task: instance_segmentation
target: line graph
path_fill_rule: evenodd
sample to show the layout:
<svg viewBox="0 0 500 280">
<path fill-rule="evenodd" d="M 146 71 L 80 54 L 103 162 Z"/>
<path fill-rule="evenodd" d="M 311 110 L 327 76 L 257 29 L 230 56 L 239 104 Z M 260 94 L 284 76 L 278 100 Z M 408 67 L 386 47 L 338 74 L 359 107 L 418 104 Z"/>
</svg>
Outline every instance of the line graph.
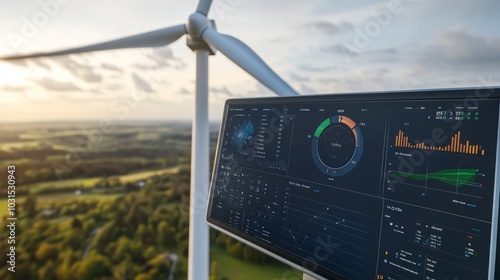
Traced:
<svg viewBox="0 0 500 280">
<path fill-rule="evenodd" d="M 420 181 L 425 180 L 437 180 L 455 187 L 471 186 L 472 187 L 482 187 L 482 184 L 474 182 L 476 176 L 484 176 L 484 174 L 478 173 L 480 171 L 477 169 L 462 169 L 461 170 L 459 166 L 457 169 L 449 169 L 437 171 L 429 173 L 427 172 L 423 174 L 395 171 L 388 171 L 395 176 L 406 178 L 409 178 Z"/>
<path fill-rule="evenodd" d="M 299 241 L 296 239 L 301 236 L 300 231 L 295 233 L 295 235 L 290 229 L 286 229 L 290 234 L 292 237 L 296 245 L 301 251 L 304 244 L 307 239 L 311 239 L 311 237 L 307 235 L 305 235 L 300 243 L 299 245 Z M 339 226 L 347 228 L 351 228 L 352 227 L 348 226 L 344 218 L 343 220 L 336 222 L 335 221 L 335 225 L 339 225 Z M 325 226 L 324 230 L 328 229 Z M 333 246 L 336 247 L 338 246 Z M 296 236 L 297 234 L 297 238 Z"/>
<path fill-rule="evenodd" d="M 297 233 L 301 233 L 299 232 L 312 221 L 317 219 L 321 219 L 321 217 L 331 208 L 327 207 L 326 207 L 325 211 L 322 212 L 319 216 L 315 215 L 300 226 L 297 232 Z M 307 239 L 307 234 L 300 245 L 298 244 L 295 236 L 291 230 L 290 229 L 286 229 L 289 231 L 293 238 L 298 248 L 301 249 L 305 240 Z"/>
<path fill-rule="evenodd" d="M 315 251 L 321 250 L 332 253 L 331 260 L 326 260 L 329 264 L 338 266 L 341 263 L 349 263 L 360 269 L 364 268 L 364 258 L 369 237 L 367 223 L 368 215 L 327 203 L 320 202 L 306 197 L 290 194 L 287 209 L 287 216 L 283 230 L 283 244 L 290 248 L 295 248 L 296 252 L 309 253 L 314 256 Z"/>
<path fill-rule="evenodd" d="M 286 229 L 290 234 L 295 242 L 295 245 L 300 249 L 302 249 L 302 247 L 307 239 L 310 238 L 308 235 L 305 235 L 299 245 L 296 235 L 300 236 L 301 235 L 301 231 L 312 222 L 317 220 L 319 223 L 322 219 L 327 220 L 327 219 L 323 217 L 330 209 L 330 207 L 326 207 L 326 209 L 319 215 L 315 215 L 308 220 L 299 227 L 295 234 L 289 229 Z M 335 221 L 334 224 L 341 227 L 355 229 L 347 224 L 346 219 Z M 322 228 L 326 231 L 327 227 Z"/>
<path fill-rule="evenodd" d="M 453 169 L 446 169 L 429 172 L 429 164 L 427 164 L 425 172 L 405 172 L 393 170 L 388 171 L 389 176 L 387 182 L 390 184 L 398 184 L 411 187 L 415 187 L 423 189 L 422 195 L 425 196 L 428 190 L 476 198 L 482 198 L 481 194 L 483 186 L 482 179 L 487 175 L 481 173 L 479 169 L 458 167 Z"/>
</svg>

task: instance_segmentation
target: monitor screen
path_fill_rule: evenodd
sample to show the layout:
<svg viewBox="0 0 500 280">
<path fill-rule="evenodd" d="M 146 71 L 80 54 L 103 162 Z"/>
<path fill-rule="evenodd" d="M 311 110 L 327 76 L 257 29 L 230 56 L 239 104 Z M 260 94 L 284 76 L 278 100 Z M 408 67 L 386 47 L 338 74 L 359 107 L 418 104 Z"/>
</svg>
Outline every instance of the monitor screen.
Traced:
<svg viewBox="0 0 500 280">
<path fill-rule="evenodd" d="M 499 177 L 499 122 L 500 92 L 498 88 L 480 88 L 349 94 L 337 94 L 275 98 L 235 99 L 226 101 L 208 202 L 207 221 L 211 226 L 319 279 L 494 279 L 496 258 L 500 188 Z"/>
</svg>

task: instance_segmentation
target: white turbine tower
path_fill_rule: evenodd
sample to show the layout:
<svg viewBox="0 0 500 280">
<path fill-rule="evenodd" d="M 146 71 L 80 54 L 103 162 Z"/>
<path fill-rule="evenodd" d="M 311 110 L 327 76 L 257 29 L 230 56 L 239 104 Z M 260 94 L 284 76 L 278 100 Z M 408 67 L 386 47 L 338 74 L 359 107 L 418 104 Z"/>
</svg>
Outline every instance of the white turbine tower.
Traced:
<svg viewBox="0 0 500 280">
<path fill-rule="evenodd" d="M 208 20 L 207 15 L 213 0 L 200 0 L 195 13 L 189 16 L 188 23 L 119 39 L 107 42 L 59 51 L 11 56 L 0 58 L 6 60 L 22 59 L 55 56 L 86 52 L 119 49 L 166 46 L 174 42 L 182 36 L 187 34 L 187 46 L 196 53 L 196 81 L 195 114 L 192 127 L 191 193 L 190 204 L 189 259 L 188 278 L 192 280 L 201 280 L 208 279 L 209 273 L 209 229 L 205 222 L 205 209 L 209 182 L 209 132 L 208 109 L 208 56 L 214 54 L 218 50 L 271 90 L 282 96 L 299 95 L 269 67 L 265 63 L 260 57 L 241 41 L 233 37 L 217 32 L 214 21 Z"/>
</svg>

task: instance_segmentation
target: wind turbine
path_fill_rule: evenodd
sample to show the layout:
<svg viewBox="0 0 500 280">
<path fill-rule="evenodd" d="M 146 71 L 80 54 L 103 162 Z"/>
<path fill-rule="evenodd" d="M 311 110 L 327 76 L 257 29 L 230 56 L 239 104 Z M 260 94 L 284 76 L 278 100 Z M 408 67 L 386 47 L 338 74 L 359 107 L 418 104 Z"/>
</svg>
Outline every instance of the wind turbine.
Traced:
<svg viewBox="0 0 500 280">
<path fill-rule="evenodd" d="M 187 35 L 187 46 L 196 53 L 196 81 L 195 114 L 192 127 L 191 191 L 190 205 L 189 258 L 188 279 L 197 280 L 209 279 L 209 230 L 204 218 L 209 182 L 209 132 L 208 109 L 208 55 L 214 55 L 217 49 L 243 69 L 277 94 L 283 96 L 299 95 L 269 67 L 260 57 L 241 41 L 233 37 L 217 32 L 215 22 L 206 18 L 213 0 L 200 0 L 195 12 L 189 16 L 187 24 L 182 24 L 132 36 L 101 43 L 70 49 L 44 53 L 37 53 L 24 55 L 8 56 L 0 59 L 7 60 L 23 59 L 64 55 L 95 51 L 132 48 L 153 47 L 165 46 L 174 42 L 184 35 Z"/>
</svg>

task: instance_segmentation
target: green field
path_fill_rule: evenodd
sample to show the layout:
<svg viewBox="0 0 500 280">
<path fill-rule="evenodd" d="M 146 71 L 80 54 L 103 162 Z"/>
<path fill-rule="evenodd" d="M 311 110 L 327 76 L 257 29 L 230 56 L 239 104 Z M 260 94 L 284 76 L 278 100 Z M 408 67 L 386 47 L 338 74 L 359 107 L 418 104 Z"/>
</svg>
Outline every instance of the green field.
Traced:
<svg viewBox="0 0 500 280">
<path fill-rule="evenodd" d="M 39 192 L 45 188 L 52 187 L 70 187 L 72 186 L 84 188 L 91 188 L 103 178 L 99 177 L 96 177 L 94 178 L 73 179 L 67 180 L 38 183 L 27 185 L 31 193 L 36 195 L 39 206 L 43 206 L 55 201 L 63 201 L 71 199 L 75 199 L 82 200 L 86 199 L 93 200 L 97 199 L 101 200 L 110 199 L 121 195 L 123 194 L 104 194 L 90 193 L 77 196 L 72 192 L 57 193 L 49 194 L 37 194 Z M 120 181 L 122 183 L 135 182 L 140 180 L 144 180 L 155 175 L 170 174 L 176 173 L 182 167 L 173 167 L 159 170 L 137 172 L 120 176 L 116 176 Z M 0 199 L 0 217 L 7 214 L 7 208 L 8 204 L 6 199 Z M 15 204 L 19 205 L 24 201 L 24 197 L 18 197 Z"/>
<path fill-rule="evenodd" d="M 122 183 L 133 182 L 140 180 L 143 180 L 156 175 L 169 174 L 175 173 L 178 172 L 181 167 L 171 167 L 173 168 L 161 169 L 163 170 L 150 171 L 146 171 L 128 174 L 126 175 L 118 176 L 120 180 Z"/>
<path fill-rule="evenodd" d="M 30 193 L 35 194 L 39 193 L 42 190 L 49 187 L 72 187 L 89 188 L 93 187 L 97 183 L 102 180 L 102 177 L 95 177 L 93 178 L 71 179 L 59 181 L 54 181 L 38 183 L 30 184 L 25 186 L 30 190 Z M 180 167 L 173 167 L 164 169 L 149 171 L 143 171 L 124 175 L 118 176 L 113 176 L 119 179 L 121 183 L 135 182 L 136 181 L 143 180 L 156 175 L 176 173 Z"/>
<path fill-rule="evenodd" d="M 0 146 L 0 150 L 3 150 L 7 152 L 10 152 L 15 149 L 19 149 L 34 148 L 38 147 L 40 144 L 40 142 L 38 141 L 24 141 L 22 142 L 14 142 L 2 143 Z"/>
<path fill-rule="evenodd" d="M 250 263 L 233 257 L 227 254 L 225 250 L 217 246 L 211 246 L 210 252 L 211 254 L 211 262 L 217 262 L 217 268 L 220 278 L 224 278 L 225 277 L 230 280 L 253 280 L 257 279 L 261 280 L 296 279 L 302 279 L 302 273 L 290 267 L 283 264 L 277 263 L 266 265 Z"/>
</svg>

